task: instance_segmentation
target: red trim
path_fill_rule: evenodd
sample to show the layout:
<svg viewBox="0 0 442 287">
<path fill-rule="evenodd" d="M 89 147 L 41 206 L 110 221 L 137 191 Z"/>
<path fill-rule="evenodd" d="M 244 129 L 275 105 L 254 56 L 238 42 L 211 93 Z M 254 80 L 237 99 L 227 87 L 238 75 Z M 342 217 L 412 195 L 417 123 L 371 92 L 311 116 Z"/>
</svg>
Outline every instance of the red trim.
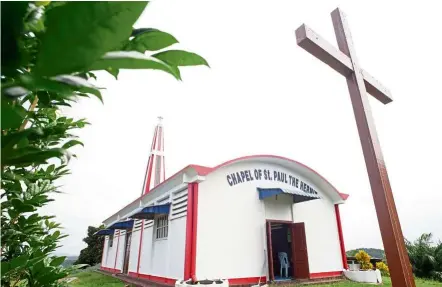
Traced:
<svg viewBox="0 0 442 287">
<path fill-rule="evenodd" d="M 128 274 L 129 276 L 143 279 L 158 283 L 174 286 L 177 280 L 177 279 L 168 278 L 164 277 L 157 276 L 146 274 L 139 273 L 135 272 L 129 272 Z"/>
<path fill-rule="evenodd" d="M 149 157 L 148 168 L 147 173 L 148 171 L 148 175 L 145 188 L 144 194 L 145 194 L 149 193 L 150 189 L 150 184 L 152 172 L 154 157 L 155 157 L 151 152 L 151 154 Z M 156 141 L 158 129 L 158 127 L 156 127 L 152 144 L 151 151 L 152 151 L 155 149 L 156 145 Z"/>
<path fill-rule="evenodd" d="M 118 256 L 119 246 L 120 235 L 120 231 L 118 231 L 118 235 L 117 235 L 118 237 L 117 241 L 117 245 L 115 257 L 114 268 L 115 271 L 116 269 L 116 264 Z"/>
<path fill-rule="evenodd" d="M 158 185 L 153 188 L 149 191 L 151 192 L 162 186 L 173 179 L 179 175 L 184 173 L 184 171 L 188 169 L 193 169 L 199 173 L 203 170 L 208 168 L 196 165 L 189 165 L 174 174 L 170 177 L 165 180 Z M 123 207 L 117 212 L 113 214 L 104 220 L 105 221 L 109 219 L 115 215 L 118 214 L 119 211 L 127 207 L 137 201 L 142 199 L 147 194 L 144 194 L 142 195 Z"/>
<path fill-rule="evenodd" d="M 342 225 L 340 215 L 339 205 L 337 204 L 335 204 L 335 212 L 337 224 L 338 231 L 340 244 L 341 254 L 343 268 L 347 270 L 348 268 L 348 266 L 346 254 L 344 240 L 342 229 Z"/>
<path fill-rule="evenodd" d="M 101 270 L 113 273 L 121 273 L 121 270 L 107 267 L 100 267 Z"/>
<path fill-rule="evenodd" d="M 197 230 L 198 208 L 198 196 L 199 184 L 195 182 L 193 184 L 193 215 L 192 222 L 193 220 L 192 227 L 193 227 L 192 234 L 192 244 L 191 265 L 191 277 L 196 280 L 196 262 L 197 240 Z"/>
<path fill-rule="evenodd" d="M 186 229 L 186 239 L 185 250 L 184 273 L 184 279 L 186 280 L 195 277 L 196 273 L 196 252 L 197 244 L 196 246 L 197 238 L 197 221 L 198 199 L 198 183 L 194 182 L 188 184 L 188 197 L 187 206 Z"/>
<path fill-rule="evenodd" d="M 148 280 L 153 282 L 160 283 L 173 286 L 176 282 L 179 279 L 174 279 L 170 278 L 151 275 L 147 274 L 143 274 L 135 272 L 129 272 L 128 275 L 132 277 Z M 258 283 L 261 278 L 261 282 L 266 282 L 266 276 L 262 276 L 260 277 L 254 277 L 238 278 L 234 278 L 228 279 L 229 285 L 245 285 L 254 284 Z M 332 273 L 334 272 L 329 272 Z M 316 273 L 319 274 L 321 273 Z"/>
<path fill-rule="evenodd" d="M 337 277 L 342 275 L 343 273 L 343 271 L 333 271 L 329 272 L 326 272 L 310 273 L 310 279 L 326 278 L 331 277 Z"/>
<path fill-rule="evenodd" d="M 295 163 L 311 171 L 322 179 L 332 187 L 340 196 L 343 200 L 347 199 L 349 195 L 347 194 L 340 193 L 333 185 L 317 172 L 311 168 L 299 162 L 285 157 L 273 155 L 253 155 L 249 156 L 245 156 L 230 160 L 219 165 L 213 168 L 207 168 L 207 171 L 202 173 L 197 172 L 201 175 L 206 175 L 224 166 L 229 165 L 235 162 L 244 160 L 257 158 L 264 157 L 278 159 L 289 161 L 293 163 Z"/>
<path fill-rule="evenodd" d="M 191 278 L 192 250 L 192 236 L 193 214 L 193 184 L 189 182 L 188 187 L 187 207 L 186 226 L 186 238 L 185 249 L 184 272 L 184 277 L 182 277 L 186 280 L 190 278 Z"/>
<path fill-rule="evenodd" d="M 104 237 L 104 239 L 102 253 L 101 265 L 99 266 L 102 267 L 103 266 L 103 262 L 105 249 L 105 243 L 106 241 Z"/>
<path fill-rule="evenodd" d="M 144 228 L 144 220 L 143 218 L 140 233 L 139 247 L 138 251 L 137 268 L 137 273 L 139 273 L 139 268 L 141 256 L 141 252 L 143 236 Z"/>
<path fill-rule="evenodd" d="M 334 186 L 318 173 L 314 170 L 307 166 L 301 163 L 291 159 L 279 156 L 273 155 L 253 155 L 251 156 L 247 156 L 238 158 L 228 161 L 213 168 L 199 165 L 191 164 L 185 167 L 153 188 L 150 192 L 162 186 L 183 172 L 188 169 L 192 169 L 197 172 L 198 175 L 204 176 L 222 167 L 233 163 L 237 161 L 263 157 L 285 160 L 298 164 L 311 171 L 317 175 L 321 178 L 333 188 L 340 196 L 345 201 L 349 196 L 348 194 L 340 193 Z M 121 210 L 135 202 L 140 199 L 145 195 L 142 195 L 120 209 Z M 105 221 L 118 213 L 118 211 L 107 218 Z"/>
<path fill-rule="evenodd" d="M 260 278 L 262 283 L 266 282 L 266 276 L 261 276 L 263 277 L 256 277 L 240 278 L 236 278 L 228 279 L 229 285 L 242 285 L 255 284 L 259 282 Z"/>
</svg>

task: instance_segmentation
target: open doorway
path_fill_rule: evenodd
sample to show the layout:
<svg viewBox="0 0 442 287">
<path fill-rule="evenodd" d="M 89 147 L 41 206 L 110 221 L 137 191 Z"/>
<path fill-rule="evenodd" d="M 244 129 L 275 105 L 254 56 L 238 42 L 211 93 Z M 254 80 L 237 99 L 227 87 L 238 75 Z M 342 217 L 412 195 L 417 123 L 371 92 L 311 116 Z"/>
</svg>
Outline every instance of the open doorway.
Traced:
<svg viewBox="0 0 442 287">
<path fill-rule="evenodd" d="M 127 274 L 128 274 L 128 270 L 130 254 L 131 240 L 132 234 L 133 233 L 128 231 L 126 234 L 126 239 L 124 248 L 124 255 L 123 268 L 122 273 Z"/>
<path fill-rule="evenodd" d="M 301 279 L 308 279 L 310 274 L 309 273 L 308 258 L 304 223 L 294 223 L 286 221 L 267 220 L 266 226 L 268 250 L 269 276 L 271 281 L 279 281 Z"/>
</svg>

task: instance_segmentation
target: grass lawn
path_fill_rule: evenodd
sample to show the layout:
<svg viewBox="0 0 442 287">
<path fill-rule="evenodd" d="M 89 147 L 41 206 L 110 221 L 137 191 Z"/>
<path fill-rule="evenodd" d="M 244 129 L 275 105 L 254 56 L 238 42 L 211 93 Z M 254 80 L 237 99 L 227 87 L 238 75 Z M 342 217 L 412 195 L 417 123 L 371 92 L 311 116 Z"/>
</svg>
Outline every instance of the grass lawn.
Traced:
<svg viewBox="0 0 442 287">
<path fill-rule="evenodd" d="M 68 285 L 70 286 L 83 287 L 107 286 L 105 287 L 124 287 L 124 284 L 119 280 L 110 276 L 108 276 L 92 271 L 86 271 L 74 274 L 73 277 L 79 278 Z M 371 286 L 375 286 L 370 284 L 362 284 L 349 281 L 343 281 L 338 283 L 332 284 L 312 285 L 308 285 L 309 287 L 313 286 L 324 287 L 352 287 Z M 416 279 L 416 287 L 442 287 L 442 283 L 439 282 L 420 279 Z M 390 278 L 383 277 L 384 282 L 383 286 L 391 286 Z M 294 285 L 285 285 L 285 286 L 296 286 Z M 276 286 L 285 287 L 282 285 L 278 285 Z"/>
<path fill-rule="evenodd" d="M 77 277 L 78 279 L 68 284 L 69 286 L 84 287 L 106 286 L 107 287 L 123 287 L 125 286 L 123 282 L 113 277 L 104 275 L 94 271 L 84 271 L 86 272 L 81 272 L 73 274 L 72 277 Z"/>
<path fill-rule="evenodd" d="M 311 285 L 307 285 L 310 287 L 314 286 L 321 287 L 354 287 L 371 286 L 375 286 L 377 285 L 370 284 L 366 284 L 358 283 L 350 281 L 342 281 L 342 282 L 331 284 Z M 416 281 L 416 287 L 442 287 L 442 283 L 440 282 L 433 281 L 421 279 L 415 279 Z M 383 277 L 383 285 L 380 286 L 392 286 L 390 278 L 386 277 Z M 292 286 L 297 286 L 295 285 L 291 285 Z M 282 287 L 284 286 L 279 285 Z M 287 287 L 290 286 L 289 284 Z"/>
</svg>

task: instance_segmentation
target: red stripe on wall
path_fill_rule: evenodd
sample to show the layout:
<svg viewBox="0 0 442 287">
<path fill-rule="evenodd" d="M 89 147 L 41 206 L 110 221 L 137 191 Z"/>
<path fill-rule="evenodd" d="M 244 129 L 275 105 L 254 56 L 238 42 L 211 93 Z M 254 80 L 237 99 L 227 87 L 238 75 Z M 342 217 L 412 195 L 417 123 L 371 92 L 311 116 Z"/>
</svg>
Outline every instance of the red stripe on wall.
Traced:
<svg viewBox="0 0 442 287">
<path fill-rule="evenodd" d="M 337 204 L 335 204 L 335 212 L 337 224 L 338 231 L 340 244 L 341 254 L 342 261 L 343 267 L 344 269 L 348 269 L 348 266 L 346 254 L 344 240 L 343 236 L 341 220 L 340 216 L 339 205 Z"/>
<path fill-rule="evenodd" d="M 175 284 L 178 279 L 174 279 L 170 278 L 151 275 L 147 274 L 143 274 L 135 272 L 129 272 L 129 276 L 137 278 L 143 279 L 154 282 L 172 286 L 175 285 Z M 238 278 L 234 278 L 228 279 L 229 283 L 229 285 L 244 285 L 255 284 L 261 281 L 262 283 L 266 282 L 266 276 L 261 276 L 263 277 L 258 277 Z"/>
<path fill-rule="evenodd" d="M 192 183 L 188 183 L 188 191 L 186 221 L 186 236 L 185 249 L 184 272 L 184 277 L 182 277 L 186 280 L 190 278 L 191 276 L 191 267 L 192 243 L 191 245 L 192 239 L 192 227 L 193 221 L 192 217 L 193 213 L 193 187 Z"/>
<path fill-rule="evenodd" d="M 192 228 L 193 226 L 192 235 L 192 245 L 191 266 L 191 278 L 195 280 L 196 278 L 196 260 L 197 252 L 196 254 L 197 244 L 197 230 L 198 208 L 198 194 L 199 184 L 195 182 L 194 184 L 193 182 L 193 207 Z"/>
<path fill-rule="evenodd" d="M 266 276 L 262 276 L 262 277 L 257 277 L 239 278 L 234 278 L 228 279 L 229 285 L 242 285 L 255 284 L 259 282 L 261 278 L 261 283 L 267 282 L 266 281 Z"/>
<path fill-rule="evenodd" d="M 324 278 L 331 277 L 337 277 L 342 275 L 344 273 L 341 271 L 332 271 L 330 272 L 324 272 L 314 273 L 310 273 L 310 279 Z"/>
<path fill-rule="evenodd" d="M 195 280 L 196 270 L 196 262 L 197 222 L 198 198 L 198 183 L 194 182 L 188 184 L 187 216 L 186 219 L 186 236 L 185 251 L 184 274 L 184 279 L 186 280 L 191 278 Z"/>
<path fill-rule="evenodd" d="M 143 238 L 144 226 L 144 220 L 143 218 L 140 233 L 139 247 L 138 251 L 137 268 L 137 272 L 139 272 L 141 255 L 142 242 Z"/>
<path fill-rule="evenodd" d="M 164 277 L 157 276 L 146 274 L 139 273 L 133 272 L 129 272 L 129 276 L 143 279 L 154 282 L 172 286 L 176 284 L 177 279 L 168 278 Z"/>
<path fill-rule="evenodd" d="M 101 270 L 114 273 L 120 273 L 121 271 L 122 270 L 112 268 L 104 267 L 100 267 Z"/>
</svg>

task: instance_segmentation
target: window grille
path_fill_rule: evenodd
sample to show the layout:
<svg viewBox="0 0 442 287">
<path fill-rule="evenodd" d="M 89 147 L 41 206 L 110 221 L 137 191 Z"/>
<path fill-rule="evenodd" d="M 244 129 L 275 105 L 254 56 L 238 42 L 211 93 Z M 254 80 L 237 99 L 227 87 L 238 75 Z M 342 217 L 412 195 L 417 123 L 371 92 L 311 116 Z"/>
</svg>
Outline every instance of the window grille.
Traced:
<svg viewBox="0 0 442 287">
<path fill-rule="evenodd" d="M 156 232 L 155 237 L 157 239 L 164 239 L 168 237 L 168 215 L 160 215 L 162 216 L 158 216 L 155 220 L 156 229 L 155 230 Z"/>
</svg>

